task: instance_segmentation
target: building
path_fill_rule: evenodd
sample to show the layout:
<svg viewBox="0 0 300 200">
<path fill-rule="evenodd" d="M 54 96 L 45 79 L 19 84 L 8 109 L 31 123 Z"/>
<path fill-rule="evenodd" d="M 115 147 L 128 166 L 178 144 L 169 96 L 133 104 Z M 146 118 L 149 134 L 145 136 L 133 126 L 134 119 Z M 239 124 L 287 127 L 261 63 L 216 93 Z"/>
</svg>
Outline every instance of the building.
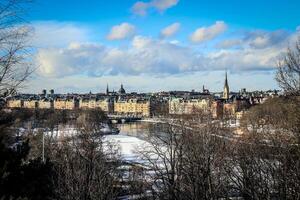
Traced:
<svg viewBox="0 0 300 200">
<path fill-rule="evenodd" d="M 222 118 L 223 116 L 223 102 L 219 100 L 215 100 L 217 101 L 213 101 L 211 105 L 211 114 L 213 118 L 218 119 Z"/>
<path fill-rule="evenodd" d="M 123 86 L 123 84 L 121 84 L 121 86 L 118 92 L 118 94 L 122 94 L 120 95 L 126 94 L 126 92 Z"/>
<path fill-rule="evenodd" d="M 38 103 L 38 108 L 43 109 L 53 109 L 54 105 L 53 106 L 53 101 L 52 100 L 44 99 L 43 100 L 39 100 Z"/>
<path fill-rule="evenodd" d="M 141 99 L 133 98 L 135 99 L 119 100 L 115 101 L 114 104 L 114 113 L 119 114 L 125 114 L 130 115 L 147 117 L 151 116 L 151 101 L 146 99 Z"/>
<path fill-rule="evenodd" d="M 77 108 L 78 106 L 77 100 L 73 99 L 58 99 L 60 98 L 54 100 L 54 109 L 65 110 L 63 109 L 70 110 Z"/>
<path fill-rule="evenodd" d="M 94 104 L 95 108 L 99 108 L 103 111 L 107 113 L 113 113 L 114 109 L 114 103 L 112 99 L 108 98 L 104 99 L 100 99 L 94 102 L 93 101 L 93 106 Z"/>
<path fill-rule="evenodd" d="M 46 88 L 45 90 L 44 88 L 42 91 L 42 96 L 46 96 L 47 92 Z"/>
<path fill-rule="evenodd" d="M 49 92 L 52 97 L 54 94 L 54 89 L 51 89 Z"/>
<path fill-rule="evenodd" d="M 223 117 L 234 117 L 237 111 L 237 103 L 235 102 L 225 102 L 223 105 Z"/>
<path fill-rule="evenodd" d="M 36 100 L 24 100 L 23 104 L 23 108 L 33 109 L 38 108 L 38 101 Z"/>
<path fill-rule="evenodd" d="M 24 100 L 18 99 L 12 99 L 8 100 L 6 104 L 8 108 L 22 108 L 23 106 Z"/>
<path fill-rule="evenodd" d="M 179 114 L 177 115 L 186 114 L 192 114 L 199 111 L 203 111 L 207 112 L 209 111 L 210 99 L 206 98 L 200 99 L 193 99 L 175 98 L 171 98 L 169 104 L 169 114 Z"/>
<path fill-rule="evenodd" d="M 114 105 L 113 101 L 109 98 L 102 99 L 90 98 L 92 99 L 88 98 L 90 99 L 80 99 L 79 104 L 79 108 L 82 109 L 95 109 L 99 108 L 103 111 L 108 113 L 112 113 L 114 110 Z"/>
</svg>

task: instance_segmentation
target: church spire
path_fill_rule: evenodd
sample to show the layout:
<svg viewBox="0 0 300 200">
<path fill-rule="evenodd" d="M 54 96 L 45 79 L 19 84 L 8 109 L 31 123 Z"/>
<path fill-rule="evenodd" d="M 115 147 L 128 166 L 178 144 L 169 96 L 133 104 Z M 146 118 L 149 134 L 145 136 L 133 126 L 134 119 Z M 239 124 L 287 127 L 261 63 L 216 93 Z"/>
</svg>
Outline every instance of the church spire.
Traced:
<svg viewBox="0 0 300 200">
<path fill-rule="evenodd" d="M 227 76 L 227 71 L 226 69 L 225 76 L 225 81 L 224 85 L 223 98 L 227 100 L 228 98 L 229 100 L 229 86 Z"/>
<path fill-rule="evenodd" d="M 106 93 L 108 96 L 109 92 L 109 87 L 107 83 Z"/>
</svg>

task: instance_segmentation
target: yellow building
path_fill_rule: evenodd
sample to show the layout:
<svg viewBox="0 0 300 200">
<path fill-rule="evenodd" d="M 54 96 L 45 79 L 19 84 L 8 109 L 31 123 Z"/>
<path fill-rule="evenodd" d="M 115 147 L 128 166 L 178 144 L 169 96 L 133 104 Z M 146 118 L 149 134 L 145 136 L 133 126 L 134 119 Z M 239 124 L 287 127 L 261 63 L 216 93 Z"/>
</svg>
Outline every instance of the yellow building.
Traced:
<svg viewBox="0 0 300 200">
<path fill-rule="evenodd" d="M 11 99 L 12 100 L 8 100 L 7 103 L 7 107 L 10 108 L 22 108 L 23 106 L 23 100 Z"/>
<path fill-rule="evenodd" d="M 95 108 L 99 108 L 105 112 L 110 113 L 112 113 L 114 110 L 114 104 L 112 100 L 108 99 L 104 99 L 102 100 L 98 100 L 94 102 L 93 102 L 95 106 Z"/>
<path fill-rule="evenodd" d="M 240 111 L 235 113 L 236 119 L 240 119 L 238 120 L 243 119 L 241 118 L 245 115 L 246 111 Z"/>
<path fill-rule="evenodd" d="M 71 110 L 76 108 L 76 101 L 72 99 L 58 99 L 54 100 L 54 109 L 62 109 Z"/>
<path fill-rule="evenodd" d="M 142 116 L 149 117 L 151 114 L 151 105 L 150 100 L 138 99 L 131 99 L 127 100 L 121 101 L 116 101 L 114 104 L 114 112 L 117 114 L 131 114 L 137 116 Z"/>
<path fill-rule="evenodd" d="M 88 99 L 80 99 L 79 104 L 79 108 L 82 109 L 89 109 L 90 107 L 90 100 Z"/>
<path fill-rule="evenodd" d="M 38 107 L 41 109 L 49 109 L 53 108 L 53 102 L 48 100 L 40 100 L 38 103 Z"/>
<path fill-rule="evenodd" d="M 208 98 L 202 99 L 192 99 L 186 100 L 182 98 L 174 98 L 169 101 L 169 114 L 179 114 L 177 115 L 186 114 L 192 114 L 196 112 L 201 110 L 202 111 L 208 112 L 209 110 L 210 101 Z"/>
<path fill-rule="evenodd" d="M 23 104 L 23 108 L 33 109 L 38 108 L 38 101 L 36 100 L 24 100 Z"/>
<path fill-rule="evenodd" d="M 105 112 L 110 113 L 114 112 L 113 111 L 114 104 L 112 103 L 114 102 L 109 99 L 81 99 L 79 102 L 79 108 L 84 109 L 94 109 L 99 108 Z"/>
</svg>

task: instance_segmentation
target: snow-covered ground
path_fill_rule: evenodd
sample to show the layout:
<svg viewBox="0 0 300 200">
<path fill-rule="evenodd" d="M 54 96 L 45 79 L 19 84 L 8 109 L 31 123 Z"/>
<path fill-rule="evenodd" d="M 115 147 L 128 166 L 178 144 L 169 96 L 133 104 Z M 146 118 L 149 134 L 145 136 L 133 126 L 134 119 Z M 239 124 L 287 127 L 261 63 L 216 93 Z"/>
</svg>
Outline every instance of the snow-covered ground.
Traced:
<svg viewBox="0 0 300 200">
<path fill-rule="evenodd" d="M 118 147 L 119 153 L 121 157 L 122 160 L 130 162 L 143 162 L 139 157 L 139 153 L 137 153 L 147 146 L 149 146 L 149 143 L 144 140 L 138 138 L 133 136 L 122 135 L 122 133 L 118 134 L 120 135 L 105 135 L 103 138 L 103 144 L 106 145 L 112 144 Z M 53 137 L 58 139 L 62 138 L 71 137 L 77 136 L 78 132 L 75 128 L 71 127 L 60 127 L 59 130 L 50 131 L 46 131 L 45 134 Z"/>
<path fill-rule="evenodd" d="M 115 144 L 119 147 L 119 151 L 122 159 L 126 161 L 133 162 L 141 162 L 138 152 L 145 146 L 147 146 L 150 144 L 149 143 L 136 137 L 124 135 L 106 135 L 104 138 L 103 142 L 106 143 L 106 142 Z"/>
</svg>

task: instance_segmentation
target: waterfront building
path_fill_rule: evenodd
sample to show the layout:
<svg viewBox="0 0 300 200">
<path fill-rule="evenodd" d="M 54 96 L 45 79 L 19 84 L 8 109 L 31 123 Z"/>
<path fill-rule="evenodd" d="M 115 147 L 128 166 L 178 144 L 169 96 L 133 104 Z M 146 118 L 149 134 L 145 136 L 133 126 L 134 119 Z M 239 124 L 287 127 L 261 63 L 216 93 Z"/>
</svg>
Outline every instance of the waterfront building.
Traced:
<svg viewBox="0 0 300 200">
<path fill-rule="evenodd" d="M 113 101 L 109 98 L 99 99 L 93 98 L 91 99 L 80 99 L 79 104 L 79 108 L 82 109 L 95 109 L 99 108 L 103 111 L 108 113 L 112 113 L 113 111 L 114 106 Z"/>
<path fill-rule="evenodd" d="M 209 111 L 210 100 L 209 98 L 197 99 L 193 99 L 175 98 L 171 98 L 169 104 L 169 114 L 178 114 L 176 115 L 185 114 L 192 114 L 198 111 L 202 111 L 207 112 Z"/>
<path fill-rule="evenodd" d="M 118 100 L 114 102 L 114 113 L 119 114 L 124 114 L 138 116 L 142 116 L 147 117 L 151 116 L 151 104 L 150 100 L 146 99 L 141 99 L 133 98 L 135 99 Z"/>
</svg>

